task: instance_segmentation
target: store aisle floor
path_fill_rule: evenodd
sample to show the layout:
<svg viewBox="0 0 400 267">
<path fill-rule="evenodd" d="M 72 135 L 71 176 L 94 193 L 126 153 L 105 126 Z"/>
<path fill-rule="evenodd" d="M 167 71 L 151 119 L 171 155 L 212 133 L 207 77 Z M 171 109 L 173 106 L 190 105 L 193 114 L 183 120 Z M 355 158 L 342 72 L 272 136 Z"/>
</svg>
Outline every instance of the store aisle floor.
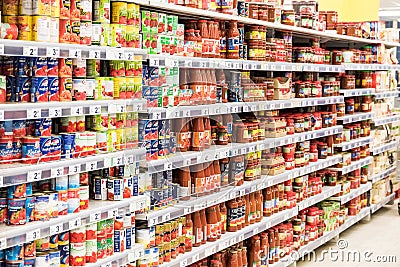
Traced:
<svg viewBox="0 0 400 267">
<path fill-rule="evenodd" d="M 400 266 L 400 217 L 397 210 L 397 200 L 394 205 L 384 207 L 371 216 L 371 221 L 359 223 L 350 228 L 340 235 L 340 244 L 333 240 L 318 249 L 315 254 L 315 260 L 311 257 L 297 262 L 297 267 L 316 267 L 320 266 L 329 267 L 337 267 L 341 266 L 350 267 L 393 267 Z M 347 248 L 339 249 L 337 245 L 342 245 L 348 244 Z M 378 256 L 385 256 L 387 257 L 380 257 L 381 261 L 378 263 Z M 321 260 L 323 255 L 325 260 Z M 386 259 L 385 263 L 381 262 Z M 328 252 L 331 248 L 331 253 Z M 389 264 L 388 260 L 392 261 Z M 392 258 L 386 256 L 393 256 Z"/>
</svg>

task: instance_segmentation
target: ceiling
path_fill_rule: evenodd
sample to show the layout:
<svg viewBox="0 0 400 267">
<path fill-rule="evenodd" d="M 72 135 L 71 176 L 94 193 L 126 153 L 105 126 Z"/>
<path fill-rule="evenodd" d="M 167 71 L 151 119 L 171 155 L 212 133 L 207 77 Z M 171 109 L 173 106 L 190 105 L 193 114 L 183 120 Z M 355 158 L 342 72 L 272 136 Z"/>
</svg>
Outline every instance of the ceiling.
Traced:
<svg viewBox="0 0 400 267">
<path fill-rule="evenodd" d="M 400 19 L 400 0 L 380 0 L 380 6 L 379 15 L 380 19 L 387 20 L 396 20 Z"/>
</svg>

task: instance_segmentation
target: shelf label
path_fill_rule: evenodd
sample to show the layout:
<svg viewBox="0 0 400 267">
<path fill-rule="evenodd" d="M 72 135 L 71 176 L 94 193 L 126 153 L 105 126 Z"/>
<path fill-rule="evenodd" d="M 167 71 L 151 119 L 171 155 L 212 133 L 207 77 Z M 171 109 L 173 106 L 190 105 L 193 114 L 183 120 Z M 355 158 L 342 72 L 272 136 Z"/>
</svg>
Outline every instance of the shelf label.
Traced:
<svg viewBox="0 0 400 267">
<path fill-rule="evenodd" d="M 5 51 L 4 53 L 4 44 L 0 44 L 0 55 L 4 55 Z"/>
<path fill-rule="evenodd" d="M 162 221 L 166 222 L 170 220 L 170 213 L 169 213 L 162 215 Z"/>
<path fill-rule="evenodd" d="M 54 167 L 56 168 L 52 168 L 51 171 L 51 177 L 58 177 L 64 175 L 64 167 Z"/>
<path fill-rule="evenodd" d="M 208 64 L 207 63 L 209 62 L 204 61 L 200 61 L 199 63 L 199 67 L 202 68 L 206 68 Z"/>
<path fill-rule="evenodd" d="M 4 177 L 2 176 L 0 176 L 0 187 L 3 187 L 4 185 Z"/>
<path fill-rule="evenodd" d="M 135 111 L 141 111 L 143 108 L 143 104 L 141 103 L 139 103 L 135 105 Z"/>
<path fill-rule="evenodd" d="M 236 244 L 237 242 L 236 237 L 232 237 L 234 238 L 230 239 L 230 246 L 232 246 Z"/>
<path fill-rule="evenodd" d="M 62 109 L 60 108 L 49 108 L 49 117 L 54 118 L 63 116 L 62 115 Z"/>
<path fill-rule="evenodd" d="M 193 63 L 192 62 L 191 60 L 185 60 L 184 62 L 184 66 L 188 68 L 191 68 Z"/>
<path fill-rule="evenodd" d="M 38 239 L 41 237 L 40 229 L 34 229 L 36 230 L 28 231 L 26 234 L 26 242 L 30 242 Z"/>
<path fill-rule="evenodd" d="M 101 113 L 101 106 L 99 105 L 95 105 L 97 106 L 90 106 L 89 109 L 89 114 L 92 115 L 96 115 Z"/>
<path fill-rule="evenodd" d="M 191 159 L 189 158 L 190 159 L 185 159 L 184 164 L 184 166 L 190 166 L 191 164 Z"/>
<path fill-rule="evenodd" d="M 258 228 L 254 228 L 252 232 L 253 232 L 253 236 L 259 233 L 259 229 Z"/>
<path fill-rule="evenodd" d="M 108 262 L 106 263 L 101 265 L 101 267 L 112 267 L 112 262 Z"/>
<path fill-rule="evenodd" d="M 7 242 L 6 238 L 0 238 L 0 249 L 5 249 L 7 246 Z"/>
<path fill-rule="evenodd" d="M 69 52 L 69 57 L 72 58 L 81 58 L 81 51 L 82 53 L 81 49 L 70 49 Z"/>
<path fill-rule="evenodd" d="M 23 56 L 31 57 L 35 57 L 38 56 L 38 47 L 30 46 L 24 46 L 23 49 Z"/>
<path fill-rule="evenodd" d="M 209 113 L 210 113 L 208 108 L 204 108 L 202 111 L 202 115 L 207 116 L 205 115 L 209 115 Z"/>
<path fill-rule="evenodd" d="M 124 58 L 125 56 L 125 60 L 132 61 L 134 59 L 134 55 L 133 51 L 125 51 Z"/>
<path fill-rule="evenodd" d="M 184 259 L 180 261 L 180 265 L 181 267 L 185 267 L 189 264 L 187 264 L 187 259 Z"/>
<path fill-rule="evenodd" d="M 54 225 L 50 226 L 50 235 L 53 235 L 58 234 L 62 232 L 63 232 L 63 223 L 61 223 Z"/>
<path fill-rule="evenodd" d="M 3 121 L 4 119 L 4 110 L 0 110 L 0 121 Z"/>
<path fill-rule="evenodd" d="M 27 119 L 37 119 L 41 117 L 41 109 L 39 108 L 30 108 L 26 110 L 27 114 Z"/>
<path fill-rule="evenodd" d="M 165 163 L 164 164 L 164 170 L 172 170 L 173 164 L 172 166 L 172 162 L 167 162 Z"/>
<path fill-rule="evenodd" d="M 126 111 L 126 104 L 118 104 L 116 105 L 117 109 L 117 113 L 125 113 Z"/>
<path fill-rule="evenodd" d="M 101 54 L 100 50 L 90 50 L 89 53 L 89 59 L 100 59 L 101 55 Z"/>
<path fill-rule="evenodd" d="M 149 61 L 149 65 L 151 66 L 158 67 L 160 64 L 159 59 L 155 58 L 150 58 Z"/>
<path fill-rule="evenodd" d="M 70 230 L 73 229 L 80 227 L 82 224 L 81 218 L 79 217 L 76 218 L 69 221 L 69 228 Z"/>
<path fill-rule="evenodd" d="M 116 209 L 109 210 L 108 213 L 108 218 L 112 218 L 117 216 L 118 214 L 118 208 L 114 208 Z"/>
<path fill-rule="evenodd" d="M 90 214 L 90 222 L 96 222 L 101 220 L 101 212 L 98 211 Z"/>
<path fill-rule="evenodd" d="M 88 162 L 86 163 L 86 167 L 85 171 L 93 171 L 97 169 L 97 161 L 92 161 L 94 162 Z"/>
<path fill-rule="evenodd" d="M 154 225 L 158 224 L 158 217 L 154 217 L 156 218 L 152 218 L 150 221 L 150 225 Z"/>
<path fill-rule="evenodd" d="M 42 170 L 37 170 L 35 171 L 28 171 L 27 176 L 27 182 L 32 182 L 36 181 L 41 180 L 42 176 Z"/>
<path fill-rule="evenodd" d="M 69 166 L 69 175 L 74 174 L 80 173 L 81 171 L 81 166 L 80 164 L 77 164 Z"/>
<path fill-rule="evenodd" d="M 72 107 L 71 110 L 71 116 L 79 116 L 84 115 L 83 108 L 82 106 L 77 106 L 79 107 Z"/>
<path fill-rule="evenodd" d="M 192 259 L 192 263 L 199 261 L 200 257 L 199 258 L 199 254 L 197 254 L 193 256 Z"/>
<path fill-rule="evenodd" d="M 191 208 L 190 207 L 186 207 L 185 209 L 184 207 L 184 215 L 192 213 L 191 212 Z"/>
<path fill-rule="evenodd" d="M 58 47 L 47 47 L 46 50 L 46 56 L 52 58 L 59 58 L 60 56 L 60 48 Z"/>
<path fill-rule="evenodd" d="M 131 164 L 133 164 L 134 160 L 134 156 L 133 155 L 129 155 L 129 156 L 124 157 L 124 162 L 126 165 Z"/>
<path fill-rule="evenodd" d="M 216 246 L 215 246 L 213 247 L 212 247 L 208 249 L 205 250 L 205 256 L 207 257 L 216 253 L 217 251 Z"/>
<path fill-rule="evenodd" d="M 124 164 L 124 160 L 123 156 L 118 156 L 120 157 L 115 157 L 112 159 L 113 165 L 114 166 L 120 166 Z"/>
</svg>

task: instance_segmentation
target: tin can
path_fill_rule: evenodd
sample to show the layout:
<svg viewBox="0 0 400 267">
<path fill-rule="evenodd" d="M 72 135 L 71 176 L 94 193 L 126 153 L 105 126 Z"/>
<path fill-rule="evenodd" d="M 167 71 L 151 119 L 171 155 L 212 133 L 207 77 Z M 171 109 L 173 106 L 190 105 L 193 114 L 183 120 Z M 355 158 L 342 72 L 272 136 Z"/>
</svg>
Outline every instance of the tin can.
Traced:
<svg viewBox="0 0 400 267">
<path fill-rule="evenodd" d="M 113 78 L 114 84 L 114 98 L 117 99 L 126 99 L 126 93 L 127 89 L 126 84 L 126 78 L 124 77 L 115 77 Z"/>
<path fill-rule="evenodd" d="M 57 218 L 58 216 L 58 193 L 54 191 L 44 191 L 43 193 L 49 196 L 49 214 L 50 218 Z"/>
<path fill-rule="evenodd" d="M 50 39 L 49 41 L 54 43 L 58 43 L 59 41 L 59 35 L 60 23 L 60 19 L 58 18 L 53 17 L 51 18 L 50 19 Z"/>
<path fill-rule="evenodd" d="M 66 176 L 62 176 L 56 177 L 56 189 L 57 191 L 64 190 L 68 190 L 68 176 L 64 175 Z"/>
<path fill-rule="evenodd" d="M 110 33 L 110 46 L 113 47 L 126 47 L 126 25 L 120 24 L 111 24 Z"/>
<path fill-rule="evenodd" d="M 88 209 L 89 197 L 89 186 L 81 186 L 80 189 L 79 194 L 80 204 L 80 208 L 81 210 L 85 210 Z"/>
<path fill-rule="evenodd" d="M 96 84 L 95 88 L 94 95 L 95 100 L 109 100 L 113 99 L 114 95 L 114 86 L 112 78 L 104 77 L 96 77 L 95 80 L 96 80 Z"/>
<path fill-rule="evenodd" d="M 50 77 L 49 76 L 48 81 L 49 100 L 50 101 L 60 101 L 60 97 L 59 82 L 59 78 L 57 77 Z"/>
<path fill-rule="evenodd" d="M 73 62 L 71 58 L 60 58 L 59 60 L 58 58 L 58 63 L 59 69 L 58 73 L 59 77 L 66 78 L 71 78 L 72 76 L 72 70 Z"/>
<path fill-rule="evenodd" d="M 2 15 L 18 15 L 18 3 L 17 3 L 10 1 L 6 1 L 3 3 L 2 10 Z"/>
<path fill-rule="evenodd" d="M 16 261 L 5 261 L 5 265 L 3 266 L 18 267 L 24 267 L 24 260 L 18 260 Z"/>
<path fill-rule="evenodd" d="M 61 0 L 60 3 L 60 19 L 68 19 L 68 21 L 71 17 L 70 11 L 71 7 L 71 3 L 70 0 Z"/>
<path fill-rule="evenodd" d="M 122 200 L 123 198 L 123 188 L 124 190 L 123 178 L 111 177 L 107 179 L 107 195 L 108 195 L 107 199 L 110 200 Z"/>
<path fill-rule="evenodd" d="M 40 146 L 40 137 L 35 137 L 27 136 L 22 138 L 22 163 L 30 164 L 34 164 L 38 162 L 41 155 Z M 0 143 L 0 151 L 2 151 L 1 148 L 1 140 Z"/>
<path fill-rule="evenodd" d="M 43 118 L 41 119 L 35 120 L 35 136 L 41 137 L 42 136 L 51 136 L 52 119 L 47 118 Z"/>
<path fill-rule="evenodd" d="M 35 257 L 36 255 L 36 240 L 32 241 L 29 242 L 25 243 L 24 244 L 24 256 L 25 258 L 30 257 Z"/>
<path fill-rule="evenodd" d="M 7 223 L 8 213 L 8 202 L 6 197 L 4 197 L 0 196 L 0 223 Z"/>
<path fill-rule="evenodd" d="M 61 149 L 62 151 L 61 157 L 64 158 L 73 158 L 73 157 L 75 150 L 75 133 L 61 133 L 62 147 Z"/>
<path fill-rule="evenodd" d="M 36 256 L 35 265 L 36 266 L 49 266 L 49 253 L 47 252 L 38 252 Z"/>
<path fill-rule="evenodd" d="M 35 57 L 31 59 L 32 65 L 32 76 L 39 77 L 47 77 L 47 70 L 48 66 L 47 57 Z"/>
<path fill-rule="evenodd" d="M 69 133 L 73 133 L 77 131 L 76 124 L 76 117 L 64 117 L 60 119 L 60 131 Z M 76 139 L 76 134 L 75 136 L 75 141 Z"/>
<path fill-rule="evenodd" d="M 47 162 L 51 161 L 51 154 L 52 140 L 51 136 L 41 136 L 40 139 L 40 146 L 41 156 L 42 154 L 41 162 Z"/>
<path fill-rule="evenodd" d="M 68 191 L 66 190 L 57 190 L 58 192 L 58 213 L 60 216 L 63 215 L 67 215 L 68 213 Z"/>
<path fill-rule="evenodd" d="M 94 240 L 88 240 L 85 242 L 86 250 L 86 263 L 93 263 L 97 262 L 97 238 Z"/>
<path fill-rule="evenodd" d="M 49 264 L 50 264 L 49 266 L 53 267 L 61 265 L 60 264 L 60 251 L 57 249 L 51 249 L 49 252 Z"/>
<path fill-rule="evenodd" d="M 86 100 L 86 79 L 84 79 L 78 78 L 80 79 L 74 78 L 73 81 L 73 98 L 71 99 L 78 101 Z"/>
<path fill-rule="evenodd" d="M 106 257 L 106 237 L 104 236 L 98 236 L 97 239 L 97 257 L 98 259 L 102 259 Z"/>
<path fill-rule="evenodd" d="M 88 172 L 84 172 L 79 174 L 80 178 L 79 177 L 80 181 L 80 185 L 82 186 L 83 185 L 89 185 L 89 174 Z"/>
<path fill-rule="evenodd" d="M 72 33 L 71 24 L 71 20 L 68 18 L 60 18 L 59 23 L 59 42 L 62 43 L 71 43 Z M 62 2 L 64 2 L 63 0 Z"/>
<path fill-rule="evenodd" d="M 14 136 L 17 137 L 21 137 L 25 135 L 26 135 L 26 127 L 25 120 L 13 120 L 12 123 L 12 131 Z"/>
<path fill-rule="evenodd" d="M 36 256 L 34 257 L 25 257 L 24 260 L 24 265 L 22 266 L 27 267 L 35 267 Z"/>
<path fill-rule="evenodd" d="M 80 26 L 80 44 L 85 45 L 91 45 L 92 39 L 92 33 L 93 31 L 92 26 L 92 22 L 90 21 L 81 21 Z"/>
<path fill-rule="evenodd" d="M 72 18 L 70 23 L 71 25 L 71 34 L 70 43 L 79 44 L 80 42 L 80 25 L 81 23 L 79 19 L 77 20 L 72 20 Z"/>
<path fill-rule="evenodd" d="M 79 8 L 80 4 L 80 0 L 70 0 L 70 16 L 71 20 L 80 20 L 80 10 Z"/>
<path fill-rule="evenodd" d="M 20 137 L 14 137 L 13 140 L 13 156 L 14 160 L 17 159 L 21 159 L 22 157 L 22 138 Z"/>
<path fill-rule="evenodd" d="M 8 217 L 7 222 L 8 225 L 22 225 L 26 224 L 26 199 L 24 198 L 20 198 L 18 199 L 9 199 L 7 203 L 7 211 L 8 215 L 6 216 Z"/>
<path fill-rule="evenodd" d="M 241 17 L 246 17 L 246 19 L 249 15 L 249 11 L 248 9 L 249 7 L 249 3 L 247 3 L 243 1 L 238 1 L 238 15 Z"/>
<path fill-rule="evenodd" d="M 46 77 L 32 77 L 31 97 L 31 102 L 48 102 L 48 97 L 49 93 L 48 88 L 48 78 Z"/>
<path fill-rule="evenodd" d="M 15 97 L 15 101 L 18 102 L 29 102 L 30 98 L 31 98 L 30 94 L 32 85 L 32 78 L 28 77 L 18 77 L 16 78 Z"/>
<path fill-rule="evenodd" d="M 26 201 L 26 222 L 30 222 L 35 220 L 34 214 L 35 204 L 36 200 L 34 196 L 27 196 Z"/>
<path fill-rule="evenodd" d="M 58 58 L 52 58 L 48 57 L 47 60 L 47 76 L 50 77 L 58 77 L 59 73 L 59 67 L 58 69 L 59 62 Z"/>
<path fill-rule="evenodd" d="M 99 77 L 100 75 L 100 60 L 94 59 L 88 59 L 86 60 L 86 64 L 87 74 L 86 72 L 87 77 L 93 77 L 91 78 Z"/>
<path fill-rule="evenodd" d="M 33 14 L 36 15 L 47 16 L 51 16 L 51 7 L 50 2 L 43 0 L 33 0 Z"/>
<path fill-rule="evenodd" d="M 97 176 L 93 178 L 93 199 L 98 200 L 107 200 L 107 178 L 99 177 L 101 176 Z"/>
<path fill-rule="evenodd" d="M 110 0 L 94 0 L 93 11 L 93 21 L 98 21 L 102 23 L 110 23 L 110 18 L 111 16 L 110 11 L 111 9 Z"/>
<path fill-rule="evenodd" d="M 72 63 L 73 75 L 74 78 L 85 78 L 86 76 L 86 59 L 81 59 L 76 58 L 72 59 Z"/>
<path fill-rule="evenodd" d="M 68 213 L 79 213 L 80 211 L 80 199 L 78 198 L 68 198 Z"/>
<path fill-rule="evenodd" d="M 60 243 L 58 247 L 60 251 L 60 267 L 69 267 L 69 254 L 70 256 L 69 244 L 60 245 Z"/>
<path fill-rule="evenodd" d="M 6 23 L 13 25 L 17 25 L 18 23 L 18 16 L 14 15 L 4 15 L 6 16 L 2 16 L 2 20 L 5 24 Z"/>
<path fill-rule="evenodd" d="M 51 23 L 50 17 L 45 16 L 41 15 L 34 15 L 36 16 L 32 16 L 32 41 L 43 42 L 48 42 L 50 39 L 50 21 Z M 37 0 L 40 1 L 42 0 Z"/>
<path fill-rule="evenodd" d="M 35 221 L 48 221 L 50 218 L 50 214 L 49 210 L 50 208 L 49 204 L 50 200 L 50 196 L 45 194 L 40 193 L 36 193 L 35 195 L 34 193 L 35 201 L 35 206 L 34 217 Z"/>
<path fill-rule="evenodd" d="M 60 78 L 59 81 L 59 90 L 60 98 L 59 96 L 60 101 L 65 102 L 73 101 L 72 100 L 72 95 L 73 89 L 72 91 L 73 85 L 72 78 Z"/>
<path fill-rule="evenodd" d="M 51 160 L 60 160 L 61 158 L 61 149 L 62 143 L 61 136 L 57 135 L 52 135 L 51 138 L 52 142 L 51 149 Z"/>
<path fill-rule="evenodd" d="M 5 251 L 5 260 L 8 261 L 16 261 L 23 260 L 24 256 L 24 246 L 22 245 L 15 245 L 15 246 L 8 248 Z"/>
<path fill-rule="evenodd" d="M 112 13 L 111 18 L 111 23 L 122 24 L 126 24 L 127 22 L 127 2 L 125 1 L 111 1 L 111 9 Z"/>
<path fill-rule="evenodd" d="M 91 43 L 91 45 L 93 45 L 100 46 L 102 37 L 102 25 L 100 22 L 94 21 L 92 23 Z"/>
<path fill-rule="evenodd" d="M 59 235 L 57 234 L 53 235 L 50 236 L 49 248 L 52 249 L 57 249 L 58 247 L 58 245 Z"/>
<path fill-rule="evenodd" d="M 26 196 L 26 184 L 20 184 L 18 185 L 12 185 L 7 188 L 8 194 L 8 196 L 6 196 L 10 199 L 19 198 L 25 198 Z"/>
<path fill-rule="evenodd" d="M 66 232 L 60 233 L 59 236 L 59 240 L 58 242 L 59 246 L 63 245 L 67 245 L 71 242 L 69 242 L 70 238 L 70 232 L 68 231 Z"/>
<path fill-rule="evenodd" d="M 70 246 L 70 266 L 81 266 L 85 264 L 86 258 L 86 246 L 85 242 L 81 243 L 71 243 Z"/>
<path fill-rule="evenodd" d="M 40 238 L 36 240 L 36 250 L 39 251 L 43 251 L 41 252 L 48 251 L 50 248 L 50 237 L 48 236 L 46 237 Z"/>
<path fill-rule="evenodd" d="M 27 0 L 21 0 L 19 4 L 19 14 L 22 15 L 27 15 L 29 16 L 33 14 L 33 1 Z"/>
<path fill-rule="evenodd" d="M 109 46 L 111 43 L 111 28 L 110 24 L 105 23 L 101 23 L 101 29 L 100 46 Z"/>
<path fill-rule="evenodd" d="M 24 57 L 20 56 L 22 57 L 17 57 L 16 60 L 15 65 L 16 63 L 15 74 L 19 77 L 28 77 L 32 76 L 32 67 L 31 62 L 32 58 L 28 57 Z M 6 75 L 11 75 L 11 74 L 6 72 Z"/>
<path fill-rule="evenodd" d="M 125 231 L 123 230 L 114 230 L 114 253 L 119 252 L 123 252 L 125 249 Z"/>
<path fill-rule="evenodd" d="M 2 164 L 12 163 L 13 155 L 13 137 L 11 136 L 4 136 L 0 138 L 0 160 Z"/>
</svg>

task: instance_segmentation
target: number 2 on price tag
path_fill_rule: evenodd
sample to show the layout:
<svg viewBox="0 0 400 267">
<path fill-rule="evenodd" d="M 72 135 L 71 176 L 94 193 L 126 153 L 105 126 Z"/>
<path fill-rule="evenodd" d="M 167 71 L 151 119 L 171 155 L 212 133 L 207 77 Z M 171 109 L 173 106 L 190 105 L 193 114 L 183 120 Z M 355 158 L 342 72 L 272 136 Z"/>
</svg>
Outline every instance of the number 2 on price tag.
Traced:
<svg viewBox="0 0 400 267">
<path fill-rule="evenodd" d="M 38 47 L 28 46 L 24 46 L 23 49 L 23 54 L 24 56 L 33 57 L 38 56 Z"/>
<path fill-rule="evenodd" d="M 27 181 L 30 182 L 37 181 L 41 179 L 42 177 L 42 171 L 40 170 L 36 171 L 29 171 L 27 175 Z"/>
<path fill-rule="evenodd" d="M 90 222 L 96 222 L 100 220 L 101 218 L 101 214 L 100 212 L 97 212 L 90 214 Z"/>
</svg>

